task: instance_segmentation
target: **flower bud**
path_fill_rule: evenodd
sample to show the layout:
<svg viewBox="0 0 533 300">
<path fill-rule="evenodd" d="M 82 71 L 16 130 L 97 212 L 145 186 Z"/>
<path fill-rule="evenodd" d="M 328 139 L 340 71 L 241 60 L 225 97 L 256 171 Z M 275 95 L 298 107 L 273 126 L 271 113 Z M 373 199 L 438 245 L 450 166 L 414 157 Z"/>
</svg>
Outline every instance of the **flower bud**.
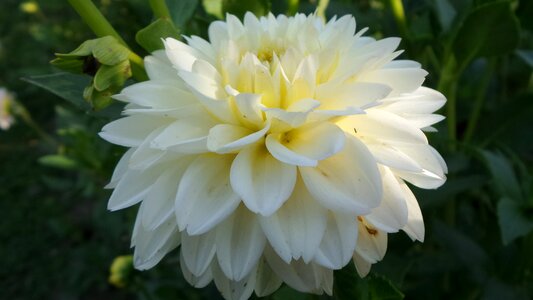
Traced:
<svg viewBox="0 0 533 300">
<path fill-rule="evenodd" d="M 108 280 L 108 282 L 114 286 L 119 288 L 123 288 L 127 285 L 130 280 L 131 275 L 133 270 L 133 257 L 130 255 L 125 255 L 123 256 L 119 256 L 114 259 L 110 267 L 110 274 Z"/>
</svg>

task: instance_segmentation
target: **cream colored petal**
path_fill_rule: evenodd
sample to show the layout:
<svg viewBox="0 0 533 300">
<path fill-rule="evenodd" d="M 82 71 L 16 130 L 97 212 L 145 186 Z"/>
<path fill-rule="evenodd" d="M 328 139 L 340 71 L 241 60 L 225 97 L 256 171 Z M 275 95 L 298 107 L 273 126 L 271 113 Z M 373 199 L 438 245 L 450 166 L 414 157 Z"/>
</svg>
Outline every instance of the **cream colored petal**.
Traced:
<svg viewBox="0 0 533 300">
<path fill-rule="evenodd" d="M 360 255 L 363 259 L 370 263 L 375 263 L 383 259 L 387 249 L 387 233 L 378 229 L 375 227 L 362 217 L 358 217 L 359 221 L 359 227 L 357 244 L 355 252 Z"/>
<path fill-rule="evenodd" d="M 358 231 L 358 225 L 355 217 L 350 214 L 334 213 L 330 213 L 328 219 L 328 225 L 322 241 L 313 261 L 320 265 L 330 269 L 335 269 L 337 270 L 343 268 L 351 259 L 356 246 Z"/>
<path fill-rule="evenodd" d="M 219 124 L 210 129 L 207 139 L 207 147 L 210 151 L 222 154 L 227 153 L 235 153 L 247 146 L 256 143 L 262 139 L 268 131 L 270 127 L 270 123 L 268 121 L 261 130 L 254 132 L 247 128 L 239 126 L 227 124 Z"/>
<path fill-rule="evenodd" d="M 407 204 L 408 210 L 408 220 L 406 226 L 402 230 L 407 233 L 410 238 L 414 240 L 424 241 L 425 229 L 422 213 L 416 198 L 408 186 L 404 182 L 400 182 L 401 186 Z"/>
<path fill-rule="evenodd" d="M 229 216 L 237 207 L 240 202 L 240 197 L 232 190 L 229 180 L 230 167 L 233 160 L 234 156 L 230 155 L 223 155 L 205 154 L 197 157 L 186 170 L 180 182 L 176 196 L 175 209 L 179 227 L 181 231 L 186 229 L 188 234 L 193 235 L 202 234 L 210 230 Z"/>
<path fill-rule="evenodd" d="M 212 281 L 213 277 L 212 273 L 210 268 L 207 268 L 205 272 L 199 276 L 194 275 L 188 268 L 183 254 L 180 250 L 180 268 L 182 271 L 183 276 L 188 283 L 196 288 L 202 288 L 206 286 Z"/>
<path fill-rule="evenodd" d="M 221 293 L 224 298 L 228 300 L 247 300 L 252 294 L 255 286 L 256 280 L 256 269 L 252 270 L 246 277 L 239 281 L 233 281 L 226 277 L 224 273 L 219 266 L 215 261 L 212 265 L 212 269 L 214 281 L 217 288 Z"/>
<path fill-rule="evenodd" d="M 228 279 L 235 281 L 243 280 L 247 276 L 257 264 L 259 259 L 262 255 L 266 243 L 266 239 L 258 222 L 256 215 L 250 212 L 244 207 L 240 207 L 229 217 L 216 228 L 216 253 L 218 262 L 220 267 Z"/>
<path fill-rule="evenodd" d="M 181 255 L 183 255 L 183 261 L 188 271 L 194 276 L 201 277 L 208 269 L 216 253 L 216 243 L 215 245 L 216 234 L 214 230 L 213 230 L 203 234 L 191 236 L 184 231 L 181 234 Z"/>
<path fill-rule="evenodd" d="M 275 273 L 270 266 L 263 256 L 258 263 L 257 272 L 256 284 L 254 289 L 255 293 L 258 297 L 264 297 L 269 295 L 273 293 L 280 287 L 283 282 Z"/>
<path fill-rule="evenodd" d="M 383 196 L 380 206 L 372 210 L 371 214 L 365 216 L 365 218 L 373 224 L 373 225 L 381 230 L 389 233 L 396 232 L 401 229 L 407 224 L 408 218 L 408 208 L 402 187 L 390 169 L 386 167 L 381 167 L 380 170 L 383 182 Z"/>
<path fill-rule="evenodd" d="M 232 164 L 230 177 L 232 188 L 242 199 L 247 208 L 256 213 L 266 216 L 273 214 L 289 197 L 293 191 L 296 180 L 296 167 L 285 164 L 272 157 L 262 144 L 258 144 L 244 149 L 239 153 Z"/>
<path fill-rule="evenodd" d="M 375 161 L 371 154 L 362 142 L 353 137 L 347 136 L 345 146 L 343 150 L 330 158 L 320 161 L 317 167 L 300 167 L 299 169 L 305 184 L 313 197 L 325 207 L 334 211 L 357 214 L 366 214 L 379 205 L 382 195 L 382 187 L 381 178 Z"/>
</svg>

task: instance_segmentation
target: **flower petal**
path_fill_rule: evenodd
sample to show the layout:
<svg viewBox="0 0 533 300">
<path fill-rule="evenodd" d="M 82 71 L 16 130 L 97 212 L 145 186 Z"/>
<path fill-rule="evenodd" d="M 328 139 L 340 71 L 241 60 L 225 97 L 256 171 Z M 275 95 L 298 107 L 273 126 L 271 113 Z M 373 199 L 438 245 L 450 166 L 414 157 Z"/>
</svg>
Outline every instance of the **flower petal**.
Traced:
<svg viewBox="0 0 533 300">
<path fill-rule="evenodd" d="M 282 163 L 273 157 L 266 150 L 263 145 L 255 145 L 244 149 L 239 153 L 232 164 L 230 177 L 232 188 L 242 199 L 247 208 L 254 212 L 264 216 L 268 216 L 275 212 L 289 197 L 293 191 L 297 176 L 296 167 Z"/>
<path fill-rule="evenodd" d="M 329 294 L 331 293 L 333 280 L 333 271 L 330 269 L 322 267 L 314 263 L 306 263 L 301 259 L 290 262 L 290 264 L 284 261 L 271 249 L 268 246 L 265 251 L 265 256 L 271 268 L 276 274 L 280 278 L 288 285 L 297 291 L 318 294 L 322 294 L 324 290 Z"/>
<path fill-rule="evenodd" d="M 414 240 L 424 241 L 425 230 L 423 218 L 421 210 L 415 196 L 407 185 L 403 181 L 400 184 L 403 191 L 405 200 L 407 204 L 408 210 L 408 220 L 406 226 L 402 230 L 407 233 L 410 238 Z"/>
<path fill-rule="evenodd" d="M 330 213 L 328 219 L 328 225 L 322 241 L 313 261 L 327 268 L 337 270 L 343 268 L 350 260 L 356 247 L 356 244 L 358 232 L 358 226 L 356 218 L 352 214 Z"/>
<path fill-rule="evenodd" d="M 199 276 L 194 275 L 188 268 L 183 254 L 184 253 L 180 252 L 180 268 L 182 271 L 183 276 L 188 283 L 197 288 L 202 288 L 206 286 L 212 281 L 213 277 L 212 273 L 210 268 L 207 268 L 205 272 Z"/>
<path fill-rule="evenodd" d="M 150 190 L 150 188 L 154 183 L 163 170 L 162 167 L 155 167 L 145 170 L 129 170 L 118 182 L 109 200 L 107 208 L 112 211 L 122 209 L 138 203 L 147 195 Z"/>
<path fill-rule="evenodd" d="M 265 246 L 266 240 L 258 221 L 256 215 L 250 212 L 245 207 L 241 207 L 216 228 L 216 239 L 217 259 L 220 267 L 229 280 L 239 281 L 248 276 L 257 263 L 263 252 Z"/>
<path fill-rule="evenodd" d="M 135 248 L 133 262 L 134 260 L 134 267 L 140 270 L 150 269 L 155 265 L 170 251 L 179 245 L 180 241 L 180 235 L 177 230 L 175 219 L 170 218 L 159 226 L 153 230 L 145 230 L 141 224 L 142 211 L 140 211 L 136 219 L 134 233 L 132 237 L 132 244 Z"/>
<path fill-rule="evenodd" d="M 282 207 L 269 217 L 260 217 L 260 222 L 263 230 L 273 248 L 284 261 L 289 262 L 293 259 L 302 259 L 306 264 L 313 258 L 321 241 L 327 225 L 327 211 L 318 204 L 309 193 L 300 178 L 299 179 L 291 196 Z"/>
<path fill-rule="evenodd" d="M 170 119 L 149 116 L 141 115 L 133 115 L 127 117 L 121 118 L 105 125 L 99 135 L 108 142 L 119 145 L 129 147 L 136 147 L 140 146 L 150 133 L 163 125 L 170 123 Z"/>
<path fill-rule="evenodd" d="M 187 159 L 183 159 L 173 164 L 173 166 L 162 173 L 152 186 L 141 204 L 142 218 L 142 225 L 147 229 L 152 230 L 160 225 L 174 214 L 174 201 L 180 179 L 187 167 L 189 162 Z"/>
<path fill-rule="evenodd" d="M 207 152 L 207 136 L 211 127 L 216 123 L 208 116 L 204 116 L 199 118 L 188 118 L 180 119 L 168 125 L 160 134 L 155 137 L 151 143 L 151 147 L 163 150 L 168 150 L 186 153 L 196 153 Z"/>
<path fill-rule="evenodd" d="M 221 293 L 224 298 L 228 300 L 247 300 L 252 294 L 255 286 L 256 278 L 256 269 L 252 270 L 246 277 L 239 281 L 229 280 L 216 262 L 212 263 L 212 269 L 214 281 L 217 288 Z"/>
<path fill-rule="evenodd" d="M 383 197 L 380 206 L 374 209 L 371 214 L 365 216 L 368 221 L 381 230 L 389 233 L 396 232 L 401 229 L 407 224 L 408 216 L 408 209 L 404 195 L 404 193 L 398 181 L 390 169 L 385 167 L 381 167 L 380 170 L 383 182 Z"/>
<path fill-rule="evenodd" d="M 196 158 L 186 170 L 180 182 L 176 196 L 175 207 L 176 214 L 180 231 L 186 229 L 188 234 L 195 235 L 205 233 L 222 221 L 235 210 L 240 202 L 239 196 L 235 194 L 230 185 L 229 178 L 230 169 L 234 156 L 208 154 L 204 154 Z"/>
<path fill-rule="evenodd" d="M 356 252 L 365 260 L 370 263 L 375 263 L 383 259 L 387 249 L 387 233 L 380 230 L 376 228 L 371 224 L 366 221 L 364 217 L 358 217 L 359 223 L 358 239 L 357 242 Z"/>
<path fill-rule="evenodd" d="M 210 129 L 207 141 L 207 146 L 210 151 L 216 152 L 222 154 L 235 152 L 241 149 L 262 139 L 269 129 L 271 124 L 268 121 L 261 130 L 254 132 L 247 128 L 239 126 L 227 124 L 219 124 Z"/>
<path fill-rule="evenodd" d="M 200 277 L 207 271 L 215 255 L 216 249 L 215 238 L 216 240 L 216 234 L 214 230 L 200 235 L 189 235 L 184 230 L 181 234 L 182 245 L 181 246 L 181 255 L 183 255 L 183 260 L 187 269 L 195 276 Z"/>
<path fill-rule="evenodd" d="M 283 282 L 275 273 L 267 262 L 263 256 L 259 262 L 257 269 L 257 273 L 256 284 L 254 289 L 257 296 L 260 297 L 264 297 L 273 293 L 280 287 Z"/>
<path fill-rule="evenodd" d="M 362 278 L 366 276 L 367 276 L 370 271 L 372 264 L 368 262 L 363 258 L 356 252 L 354 252 L 353 257 L 353 261 L 357 271 L 358 275 Z"/>
<path fill-rule="evenodd" d="M 300 173 L 311 195 L 324 206 L 336 212 L 352 213 L 357 215 L 369 213 L 371 209 L 377 207 L 381 201 L 382 193 L 382 187 L 381 178 L 375 160 L 363 143 L 353 137 L 347 136 L 345 146 L 343 150 L 334 156 L 319 162 L 318 166 L 314 168 L 310 167 L 299 167 Z"/>
</svg>

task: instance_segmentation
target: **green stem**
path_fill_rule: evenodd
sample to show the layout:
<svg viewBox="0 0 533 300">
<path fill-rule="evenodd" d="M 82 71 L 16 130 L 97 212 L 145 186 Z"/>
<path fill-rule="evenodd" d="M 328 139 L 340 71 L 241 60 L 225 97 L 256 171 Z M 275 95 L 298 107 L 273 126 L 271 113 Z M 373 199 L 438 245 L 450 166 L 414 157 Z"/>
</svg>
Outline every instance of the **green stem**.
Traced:
<svg viewBox="0 0 533 300">
<path fill-rule="evenodd" d="M 171 18 L 169 10 L 166 4 L 165 0 L 150 0 L 149 2 L 152 10 L 156 18 L 162 18 L 171 20 Z"/>
<path fill-rule="evenodd" d="M 295 15 L 298 11 L 299 4 L 299 0 L 288 0 L 288 7 L 287 14 L 290 15 Z"/>
<path fill-rule="evenodd" d="M 124 40 L 121 37 L 114 29 L 104 16 L 101 13 L 91 0 L 68 0 L 71 5 L 82 18 L 84 21 L 98 37 L 112 36 L 118 40 L 122 44 L 127 47 L 128 47 Z"/>
<path fill-rule="evenodd" d="M 444 63 L 444 67 L 442 71 L 438 85 L 437 90 L 443 93 L 447 97 L 446 112 L 448 131 L 448 136 L 450 144 L 450 151 L 455 151 L 456 147 L 457 134 L 456 129 L 456 96 L 457 84 L 460 74 L 457 69 L 457 65 L 453 56 L 454 55 L 450 55 L 448 59 Z"/>
<path fill-rule="evenodd" d="M 128 48 L 131 49 L 111 25 L 94 4 L 91 0 L 68 0 L 71 5 L 82 18 L 87 25 L 89 26 L 96 36 L 101 37 L 108 36 L 112 36 L 123 45 Z M 130 55 L 129 57 L 132 68 L 133 77 L 140 82 L 148 79 L 144 67 L 142 59 L 136 54 L 130 50 Z"/>
<path fill-rule="evenodd" d="M 325 22 L 326 20 L 325 13 L 327 8 L 329 4 L 329 0 L 319 0 L 318 3 L 316 10 L 317 15 L 323 19 Z"/>
<path fill-rule="evenodd" d="M 480 113 L 486 98 L 486 92 L 489 84 L 492 77 L 495 65 L 495 61 L 492 59 L 488 61 L 486 69 L 483 74 L 476 97 L 473 110 L 471 113 L 466 130 L 464 138 L 464 142 L 467 143 L 472 139 L 475 130 L 479 119 Z"/>
<path fill-rule="evenodd" d="M 402 0 L 390 0 L 390 3 L 395 21 L 399 29 L 400 33 L 404 38 L 408 38 L 408 29 L 406 21 L 404 8 L 403 5 Z"/>
</svg>

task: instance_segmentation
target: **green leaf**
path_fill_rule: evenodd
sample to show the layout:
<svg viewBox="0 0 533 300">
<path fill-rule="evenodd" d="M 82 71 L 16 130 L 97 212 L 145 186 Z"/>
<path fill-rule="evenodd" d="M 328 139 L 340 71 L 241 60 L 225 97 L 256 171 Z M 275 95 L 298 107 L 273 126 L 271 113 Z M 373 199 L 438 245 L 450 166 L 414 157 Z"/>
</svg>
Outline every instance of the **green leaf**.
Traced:
<svg viewBox="0 0 533 300">
<path fill-rule="evenodd" d="M 246 1 L 234 0 L 222 0 L 222 10 L 223 14 L 229 13 L 235 15 L 242 20 L 246 12 L 251 12 L 257 16 L 263 16 L 267 14 L 270 10 L 271 4 L 271 0 L 250 0 Z"/>
<path fill-rule="evenodd" d="M 172 19 L 177 28 L 183 28 L 187 23 L 193 15 L 195 11 L 198 4 L 198 0 L 166 0 L 169 11 Z"/>
<path fill-rule="evenodd" d="M 88 103 L 83 98 L 82 92 L 85 86 L 90 85 L 91 78 L 85 75 L 78 75 L 67 73 L 58 73 L 54 74 L 27 77 L 21 79 L 42 88 L 70 102 L 76 106 L 84 110 L 88 110 L 90 108 Z"/>
<path fill-rule="evenodd" d="M 161 18 L 155 21 L 146 27 L 138 31 L 135 38 L 138 44 L 142 46 L 145 50 L 151 53 L 156 50 L 165 48 L 161 39 L 163 38 L 172 37 L 180 40 L 180 35 L 179 30 L 176 29 L 170 20 Z"/>
<path fill-rule="evenodd" d="M 510 1 L 495 1 L 480 6 L 472 11 L 465 19 L 460 28 L 454 41 L 453 46 L 454 53 L 457 61 L 460 66 L 464 66 L 477 57 L 483 57 L 503 55 L 515 49 L 519 41 L 519 24 L 517 19 L 511 9 Z"/>
<path fill-rule="evenodd" d="M 72 170 L 77 168 L 78 164 L 73 160 L 63 155 L 45 155 L 47 156 L 40 157 L 38 161 L 40 164 L 51 167 L 68 170 Z"/>
<path fill-rule="evenodd" d="M 529 67 L 533 68 L 533 50 L 516 50 L 515 52 L 519 58 L 520 57 Z"/>
<path fill-rule="evenodd" d="M 513 199 L 517 201 L 522 201 L 523 198 L 520 185 L 513 169 L 510 163 L 502 154 L 498 153 L 494 153 L 484 150 L 480 151 L 484 159 L 485 163 L 489 170 L 494 180 L 494 184 L 499 194 L 503 197 L 507 197 Z"/>
<path fill-rule="evenodd" d="M 502 197 L 498 203 L 497 210 L 498 218 L 503 244 L 507 245 L 508 244 L 517 238 L 527 234 L 533 230 L 533 214 L 530 207 L 529 209 L 521 203 L 512 199 L 507 197 Z"/>
<path fill-rule="evenodd" d="M 336 299 L 355 299 L 378 300 L 399 300 L 404 298 L 404 294 L 388 279 L 383 276 L 372 273 L 363 279 L 359 277 L 353 264 L 351 263 L 340 270 L 335 271 L 334 276 L 334 290 L 333 294 Z"/>
</svg>

